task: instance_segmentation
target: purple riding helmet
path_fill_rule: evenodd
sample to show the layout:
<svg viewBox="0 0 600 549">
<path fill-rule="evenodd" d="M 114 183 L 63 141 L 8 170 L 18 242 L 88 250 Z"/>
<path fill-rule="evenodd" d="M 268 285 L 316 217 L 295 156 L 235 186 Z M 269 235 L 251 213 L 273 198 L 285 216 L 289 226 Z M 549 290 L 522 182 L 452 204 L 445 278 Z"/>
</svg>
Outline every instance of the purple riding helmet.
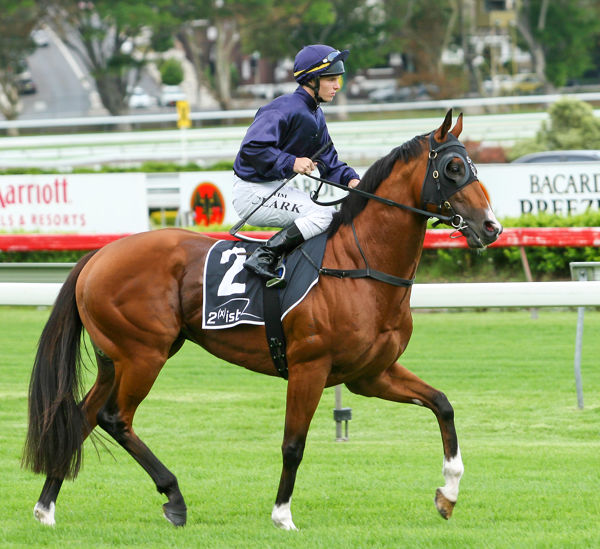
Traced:
<svg viewBox="0 0 600 549">
<path fill-rule="evenodd" d="M 345 74 L 344 61 L 349 55 L 349 50 L 340 51 L 327 45 L 317 44 L 306 46 L 296 54 L 293 72 L 294 79 L 301 85 L 309 86 L 315 93 L 316 101 L 323 101 L 319 96 L 320 80 L 320 76 L 333 76 Z"/>
</svg>

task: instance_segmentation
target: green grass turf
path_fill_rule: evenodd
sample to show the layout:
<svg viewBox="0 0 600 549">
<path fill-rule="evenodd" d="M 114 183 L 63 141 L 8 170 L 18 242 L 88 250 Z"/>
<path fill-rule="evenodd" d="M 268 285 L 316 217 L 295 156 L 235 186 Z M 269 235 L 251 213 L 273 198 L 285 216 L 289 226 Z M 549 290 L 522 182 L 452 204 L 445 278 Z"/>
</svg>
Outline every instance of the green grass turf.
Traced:
<svg viewBox="0 0 600 549">
<path fill-rule="evenodd" d="M 26 425 L 26 391 L 36 343 L 49 310 L 1 307 L 0 312 L 0 492 L 3 509 L 0 531 L 0 547 L 129 547 L 350 548 L 365 547 L 468 548 L 523 547 L 600 547 L 600 499 L 596 491 L 600 486 L 600 311 L 586 310 L 582 367 L 585 408 L 578 410 L 573 372 L 576 311 L 540 310 L 536 320 L 526 311 L 469 313 L 416 313 L 413 338 L 401 362 L 435 387 L 444 391 L 454 406 L 465 471 L 454 516 L 447 522 L 440 518 L 433 504 L 434 489 L 443 484 L 441 442 L 435 416 L 423 408 L 358 397 L 343 390 L 343 405 L 353 408 L 349 442 L 334 442 L 334 390 L 327 389 L 314 418 L 294 494 L 292 512 L 300 532 L 283 532 L 271 526 L 270 515 L 281 468 L 280 448 L 285 406 L 285 382 L 230 366 L 189 343 L 166 366 L 135 417 L 136 432 L 177 476 L 188 506 L 188 526 L 176 530 L 161 516 L 164 497 L 156 492 L 150 478 L 121 448 L 109 443 L 110 452 L 87 441 L 84 468 L 75 482 L 66 482 L 58 499 L 55 528 L 42 527 L 31 514 L 44 480 L 19 468 Z"/>
</svg>

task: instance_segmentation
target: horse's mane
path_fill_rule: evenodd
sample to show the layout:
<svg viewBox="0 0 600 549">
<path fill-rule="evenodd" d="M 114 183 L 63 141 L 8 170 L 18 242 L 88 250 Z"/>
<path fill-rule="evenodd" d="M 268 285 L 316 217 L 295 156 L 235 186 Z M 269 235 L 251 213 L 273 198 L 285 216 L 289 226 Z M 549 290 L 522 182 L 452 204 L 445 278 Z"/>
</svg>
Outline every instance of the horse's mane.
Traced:
<svg viewBox="0 0 600 549">
<path fill-rule="evenodd" d="M 362 178 L 358 188 L 370 193 L 374 193 L 381 182 L 389 176 L 396 161 L 400 160 L 405 163 L 416 157 L 422 152 L 424 139 L 427 135 L 419 135 L 406 142 L 372 164 Z M 337 231 L 341 225 L 348 225 L 366 206 L 368 199 L 355 193 L 351 193 L 343 203 L 339 211 L 334 214 L 332 221 L 328 229 L 328 238 L 332 237 Z"/>
</svg>

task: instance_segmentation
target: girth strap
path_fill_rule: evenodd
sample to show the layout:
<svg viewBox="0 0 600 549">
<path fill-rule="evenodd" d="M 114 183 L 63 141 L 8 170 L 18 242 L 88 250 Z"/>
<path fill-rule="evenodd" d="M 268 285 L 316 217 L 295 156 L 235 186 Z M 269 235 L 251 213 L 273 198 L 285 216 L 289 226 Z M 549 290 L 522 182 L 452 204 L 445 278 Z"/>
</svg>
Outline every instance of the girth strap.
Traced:
<svg viewBox="0 0 600 549">
<path fill-rule="evenodd" d="M 263 288 L 263 309 L 267 342 L 273 362 L 280 376 L 284 379 L 288 380 L 288 368 L 286 356 L 286 341 L 281 319 L 281 307 L 278 288 L 263 286 Z"/>
<path fill-rule="evenodd" d="M 368 268 L 366 269 L 348 270 L 336 269 L 322 268 L 318 270 L 322 274 L 340 278 L 370 278 L 392 285 L 409 287 L 413 285 L 414 280 L 410 279 L 406 279 Z"/>
<path fill-rule="evenodd" d="M 311 257 L 301 249 L 302 253 L 306 258 L 320 274 L 341 278 L 369 278 L 392 285 L 402 287 L 409 287 L 413 285 L 414 279 L 406 279 L 402 278 L 376 270 L 370 268 L 366 257 L 359 243 L 353 220 L 351 225 L 356 244 L 366 267 L 365 269 L 338 269 L 322 268 L 315 264 Z"/>
</svg>

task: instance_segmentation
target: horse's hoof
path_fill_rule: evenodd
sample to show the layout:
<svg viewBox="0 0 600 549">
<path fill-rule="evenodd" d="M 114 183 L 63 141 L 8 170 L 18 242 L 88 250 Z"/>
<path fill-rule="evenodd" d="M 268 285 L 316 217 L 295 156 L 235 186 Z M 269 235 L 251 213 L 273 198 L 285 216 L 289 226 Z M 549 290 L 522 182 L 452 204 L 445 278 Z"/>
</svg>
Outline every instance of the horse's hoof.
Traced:
<svg viewBox="0 0 600 549">
<path fill-rule="evenodd" d="M 451 517 L 454 507 L 456 502 L 449 501 L 443 494 L 439 487 L 436 491 L 435 500 L 435 505 L 438 511 L 443 518 L 447 520 Z"/>
<path fill-rule="evenodd" d="M 48 508 L 47 508 L 39 502 L 37 502 L 34 508 L 33 512 L 35 519 L 39 521 L 42 524 L 49 526 L 55 526 L 55 503 L 51 502 Z"/>
<path fill-rule="evenodd" d="M 172 504 L 168 502 L 163 505 L 163 513 L 165 518 L 175 526 L 184 526 L 186 523 L 187 513 L 187 509 L 185 505 Z"/>
<path fill-rule="evenodd" d="M 291 520 L 287 521 L 286 520 L 282 521 L 278 521 L 274 519 L 273 520 L 273 524 L 278 528 L 283 530 L 294 531 L 298 531 L 298 529 L 295 525 Z"/>
</svg>

